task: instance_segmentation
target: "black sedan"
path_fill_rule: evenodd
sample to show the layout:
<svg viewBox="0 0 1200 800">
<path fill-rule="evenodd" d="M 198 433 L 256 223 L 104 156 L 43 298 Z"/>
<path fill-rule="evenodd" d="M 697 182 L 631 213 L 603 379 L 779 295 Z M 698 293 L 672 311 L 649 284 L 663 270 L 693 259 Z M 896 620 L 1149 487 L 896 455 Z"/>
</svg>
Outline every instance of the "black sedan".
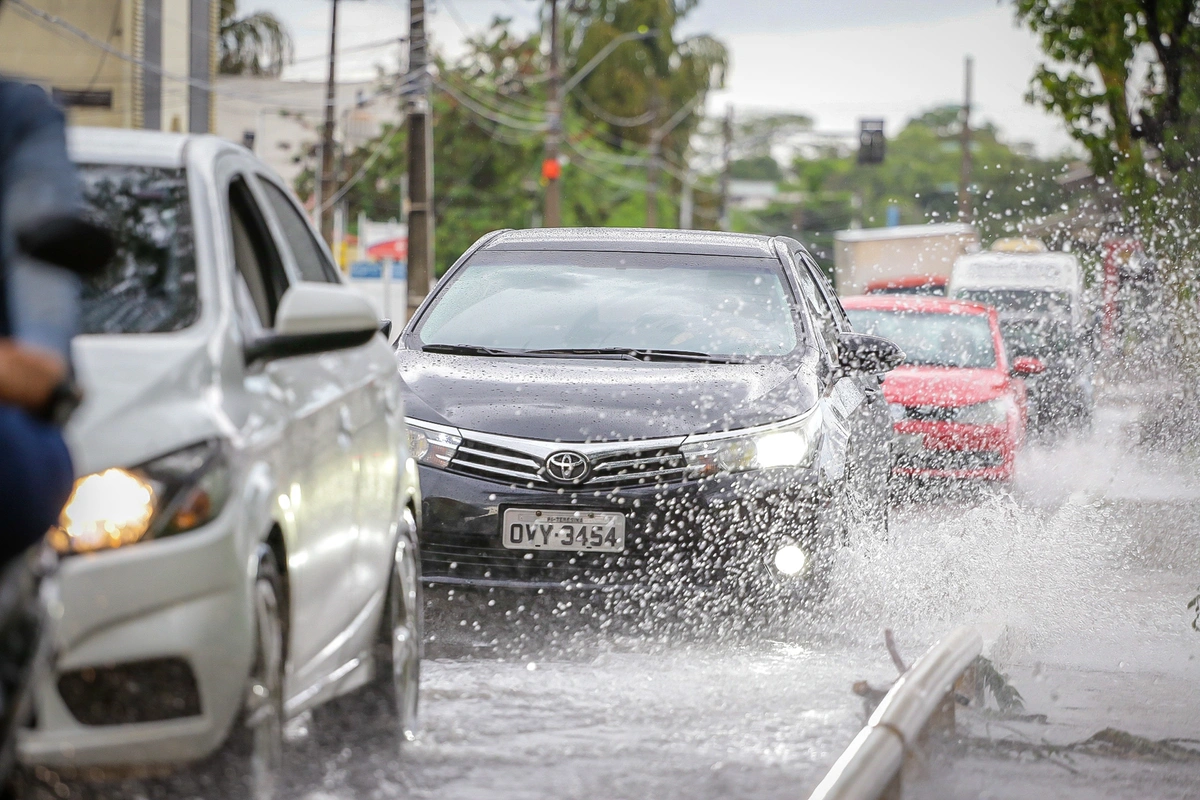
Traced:
<svg viewBox="0 0 1200 800">
<path fill-rule="evenodd" d="M 810 598 L 825 593 L 834 546 L 864 525 L 886 526 L 890 421 L 878 378 L 904 356 L 887 340 L 853 333 L 830 286 L 803 247 L 792 239 L 696 231 L 544 229 L 496 232 L 483 237 L 455 263 L 414 316 L 397 342 L 399 368 L 405 387 L 412 456 L 419 461 L 423 497 L 423 579 L 428 585 L 521 590 L 654 590 L 671 595 L 705 593 L 744 597 L 767 588 L 777 596 Z"/>
</svg>

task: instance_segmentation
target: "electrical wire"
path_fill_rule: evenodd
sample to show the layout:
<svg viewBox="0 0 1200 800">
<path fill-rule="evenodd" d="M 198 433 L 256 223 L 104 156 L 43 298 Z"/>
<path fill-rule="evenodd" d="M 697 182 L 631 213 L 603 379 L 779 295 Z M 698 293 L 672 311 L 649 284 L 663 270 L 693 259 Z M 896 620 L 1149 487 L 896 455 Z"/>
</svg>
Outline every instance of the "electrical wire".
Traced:
<svg viewBox="0 0 1200 800">
<path fill-rule="evenodd" d="M 508 109 L 498 108 L 488 105 L 489 99 L 482 99 L 476 95 L 472 94 L 465 88 L 460 85 L 454 87 L 483 107 L 496 114 L 500 114 L 508 116 L 513 119 L 521 120 L 533 124 L 546 124 L 547 120 L 544 114 L 538 118 L 523 116 L 524 112 L 523 109 Z M 443 75 L 438 78 L 449 83 L 448 77 Z M 493 104 L 498 105 L 497 101 L 492 100 Z"/>
<path fill-rule="evenodd" d="M 548 122 L 536 123 L 530 120 L 519 119 L 504 115 L 487 108 L 461 93 L 450 84 L 439 77 L 433 77 L 433 83 L 463 105 L 477 114 L 498 124 L 515 129 L 533 132 L 544 132 L 550 129 Z"/>
<path fill-rule="evenodd" d="M 322 213 L 338 202 L 365 174 L 391 144 L 403 126 L 404 121 L 400 120 L 389 132 L 387 136 L 380 140 L 357 171 L 327 200 L 322 200 L 321 209 Z"/>
<path fill-rule="evenodd" d="M 639 127 L 654 121 L 656 114 L 655 110 L 649 110 L 638 116 L 626 117 L 611 114 L 601 107 L 584 91 L 578 91 L 575 95 L 586 108 L 602 121 L 618 127 Z"/>
</svg>

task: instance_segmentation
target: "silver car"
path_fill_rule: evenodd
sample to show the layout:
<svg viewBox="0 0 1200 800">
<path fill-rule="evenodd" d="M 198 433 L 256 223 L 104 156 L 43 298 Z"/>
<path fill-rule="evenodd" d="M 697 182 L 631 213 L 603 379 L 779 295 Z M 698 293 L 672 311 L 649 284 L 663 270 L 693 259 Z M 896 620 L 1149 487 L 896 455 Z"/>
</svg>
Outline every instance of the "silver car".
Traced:
<svg viewBox="0 0 1200 800">
<path fill-rule="evenodd" d="M 88 398 L 68 430 L 79 479 L 50 541 L 61 554 L 61 608 L 54 609 L 57 661 L 36 689 L 36 725 L 20 738 L 19 755 L 25 763 L 78 766 L 174 763 L 198 760 L 216 753 L 245 762 L 223 771 L 239 776 L 228 794 L 271 795 L 287 720 L 358 688 L 381 692 L 388 701 L 369 704 L 387 716 L 401 741 L 410 736 L 416 713 L 421 626 L 416 537 L 421 506 L 416 468 L 408 457 L 399 380 L 391 350 L 369 303 L 346 284 L 285 185 L 246 149 L 213 137 L 79 128 L 70 142 L 91 205 L 115 230 L 120 254 L 108 272 L 84 287 L 84 333 L 75 342 L 75 365 Z"/>
</svg>

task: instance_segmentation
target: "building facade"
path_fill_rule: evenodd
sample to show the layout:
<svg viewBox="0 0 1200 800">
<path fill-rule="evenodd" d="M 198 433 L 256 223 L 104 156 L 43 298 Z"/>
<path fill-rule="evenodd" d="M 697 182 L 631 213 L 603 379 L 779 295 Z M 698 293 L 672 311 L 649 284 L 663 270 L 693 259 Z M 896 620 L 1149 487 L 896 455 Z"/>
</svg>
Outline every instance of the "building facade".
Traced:
<svg viewBox="0 0 1200 800">
<path fill-rule="evenodd" d="M 42 85 L 67 111 L 71 124 L 207 133 L 215 129 L 214 83 L 218 60 L 219 0 L 23 0 L 0 4 L 0 74 Z"/>
</svg>

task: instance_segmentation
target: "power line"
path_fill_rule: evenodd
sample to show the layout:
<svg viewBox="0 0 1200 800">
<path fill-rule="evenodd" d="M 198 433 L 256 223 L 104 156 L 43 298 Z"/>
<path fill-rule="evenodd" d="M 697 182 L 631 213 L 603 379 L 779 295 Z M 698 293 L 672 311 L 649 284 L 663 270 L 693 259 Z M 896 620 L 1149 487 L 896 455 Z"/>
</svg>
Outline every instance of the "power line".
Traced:
<svg viewBox="0 0 1200 800">
<path fill-rule="evenodd" d="M 515 129 L 533 132 L 545 132 L 550 128 L 548 123 L 536 123 L 530 120 L 523 120 L 504 115 L 487 108 L 461 93 L 450 84 L 439 77 L 433 79 L 434 84 L 440 88 L 460 103 L 477 114 L 498 124 Z"/>
<path fill-rule="evenodd" d="M 329 209 L 341 199 L 366 173 L 392 142 L 403 126 L 402 120 L 390 130 L 387 136 L 380 140 L 368 157 L 352 177 L 347 180 L 329 199 L 322 202 L 321 207 L 322 211 Z"/>
</svg>

